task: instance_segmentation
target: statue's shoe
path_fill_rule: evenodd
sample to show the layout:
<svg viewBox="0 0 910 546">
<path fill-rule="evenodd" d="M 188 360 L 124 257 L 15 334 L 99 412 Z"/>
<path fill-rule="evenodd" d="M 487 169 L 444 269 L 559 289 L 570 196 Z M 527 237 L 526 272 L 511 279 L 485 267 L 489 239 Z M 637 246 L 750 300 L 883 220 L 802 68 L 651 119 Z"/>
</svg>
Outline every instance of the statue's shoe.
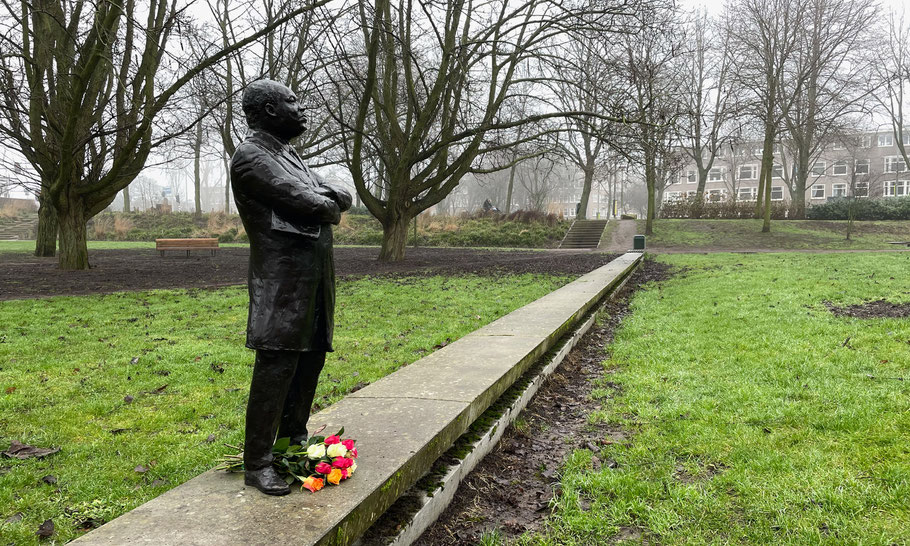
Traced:
<svg viewBox="0 0 910 546">
<path fill-rule="evenodd" d="M 303 435 L 291 437 L 290 441 L 290 445 L 298 445 L 305 446 L 308 440 L 308 435 L 304 433 Z"/>
<path fill-rule="evenodd" d="M 245 475 L 244 484 L 255 487 L 264 494 L 279 496 L 289 494 L 291 490 L 287 483 L 280 477 L 275 469 L 270 466 L 257 470 L 246 470 Z"/>
</svg>

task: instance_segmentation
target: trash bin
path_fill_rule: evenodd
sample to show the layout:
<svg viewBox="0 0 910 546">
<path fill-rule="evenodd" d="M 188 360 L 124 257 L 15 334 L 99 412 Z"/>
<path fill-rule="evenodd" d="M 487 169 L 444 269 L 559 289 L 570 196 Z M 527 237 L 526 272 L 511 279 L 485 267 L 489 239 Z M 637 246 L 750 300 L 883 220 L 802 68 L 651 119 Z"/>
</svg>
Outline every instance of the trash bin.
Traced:
<svg viewBox="0 0 910 546">
<path fill-rule="evenodd" d="M 637 250 L 644 251 L 645 249 L 645 235 L 635 235 L 633 239 L 633 250 Z"/>
</svg>

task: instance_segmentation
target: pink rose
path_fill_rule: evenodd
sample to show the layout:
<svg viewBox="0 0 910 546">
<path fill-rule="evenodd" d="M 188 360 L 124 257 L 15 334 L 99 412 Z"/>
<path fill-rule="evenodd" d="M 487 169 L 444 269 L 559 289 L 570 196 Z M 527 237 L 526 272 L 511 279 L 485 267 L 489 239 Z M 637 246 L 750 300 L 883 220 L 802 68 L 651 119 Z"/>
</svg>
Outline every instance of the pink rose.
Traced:
<svg viewBox="0 0 910 546">
<path fill-rule="evenodd" d="M 357 450 L 358 449 L 354 448 L 352 449 L 351 449 L 349 454 L 354 458 L 357 458 L 358 454 L 357 455 Z"/>
<path fill-rule="evenodd" d="M 345 469 L 349 468 L 353 464 L 353 460 L 348 458 L 342 457 L 337 457 L 332 461 L 332 466 L 336 468 Z"/>
<path fill-rule="evenodd" d="M 324 441 L 324 445 L 331 445 L 340 443 L 341 441 L 339 437 L 335 435 L 327 437 Z"/>
<path fill-rule="evenodd" d="M 315 471 L 318 473 L 327 475 L 331 472 L 332 466 L 325 462 L 321 462 L 315 466 Z"/>
<path fill-rule="evenodd" d="M 341 442 L 347 450 L 353 450 L 354 448 L 354 440 L 350 439 L 346 439 Z"/>
</svg>

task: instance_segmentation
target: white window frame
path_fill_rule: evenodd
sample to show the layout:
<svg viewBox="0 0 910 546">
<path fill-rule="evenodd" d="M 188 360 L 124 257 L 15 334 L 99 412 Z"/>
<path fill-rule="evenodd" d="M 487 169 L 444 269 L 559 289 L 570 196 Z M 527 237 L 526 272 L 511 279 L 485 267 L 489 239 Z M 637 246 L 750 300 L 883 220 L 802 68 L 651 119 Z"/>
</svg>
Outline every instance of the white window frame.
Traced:
<svg viewBox="0 0 910 546">
<path fill-rule="evenodd" d="M 772 186 L 771 197 L 771 201 L 784 201 L 784 186 Z M 774 197 L 775 193 L 779 193 L 779 197 L 776 198 Z"/>
<path fill-rule="evenodd" d="M 870 164 L 870 159 L 855 159 L 854 170 L 855 174 L 869 174 Z"/>
<path fill-rule="evenodd" d="M 865 181 L 856 181 L 854 188 L 854 197 L 869 197 L 869 182 L 864 180 Z"/>
<path fill-rule="evenodd" d="M 813 184 L 810 188 L 810 199 L 825 199 L 825 184 Z"/>
<path fill-rule="evenodd" d="M 741 165 L 738 170 L 737 174 L 739 175 L 738 180 L 757 180 L 758 168 L 755 164 L 748 164 L 746 165 Z M 749 176 L 743 176 L 743 169 L 747 169 L 748 168 L 750 172 Z"/>
<path fill-rule="evenodd" d="M 893 134 L 889 133 L 890 134 L 879 134 L 877 139 L 878 147 L 889 147 L 894 146 L 894 141 Z"/>
<path fill-rule="evenodd" d="M 905 146 L 910 144 L 910 131 L 909 131 L 905 133 L 902 133 L 902 141 Z"/>
<path fill-rule="evenodd" d="M 715 189 L 710 189 L 705 192 L 706 200 L 709 202 L 721 202 L 725 200 L 726 194 L 726 189 L 721 189 L 713 188 Z"/>
<path fill-rule="evenodd" d="M 771 171 L 772 175 L 772 179 L 776 178 L 778 179 L 782 179 L 783 177 L 783 166 L 778 164 L 774 164 L 776 165 L 772 165 L 772 169 Z M 774 173 L 777 172 L 777 174 Z"/>
<path fill-rule="evenodd" d="M 831 174 L 837 176 L 846 176 L 848 173 L 848 164 L 847 160 L 837 160 L 832 165 L 832 170 Z"/>
<path fill-rule="evenodd" d="M 845 149 L 845 146 L 842 141 L 838 140 L 834 140 L 832 144 L 832 150 L 841 150 Z"/>
<path fill-rule="evenodd" d="M 725 170 L 721 167 L 713 167 L 708 173 L 708 181 L 715 182 L 720 181 L 724 181 Z M 715 173 L 716 172 L 717 176 L 715 179 Z"/>
<path fill-rule="evenodd" d="M 885 180 L 883 197 L 903 197 L 908 195 L 910 190 L 910 180 L 900 179 L 896 180 Z"/>
<path fill-rule="evenodd" d="M 810 168 L 810 174 L 814 176 L 822 176 L 826 173 L 827 163 L 824 161 L 815 161 Z"/>
<path fill-rule="evenodd" d="M 739 187 L 738 190 L 738 199 L 742 201 L 756 201 L 757 197 L 758 187 Z"/>
<path fill-rule="evenodd" d="M 860 147 L 863 148 L 871 148 L 872 146 L 872 136 L 870 135 L 862 135 L 860 139 Z"/>
<path fill-rule="evenodd" d="M 847 195 L 848 185 L 845 183 L 836 183 L 832 185 L 832 190 L 831 197 L 846 197 Z"/>
<path fill-rule="evenodd" d="M 902 156 L 887 156 L 883 158 L 884 163 L 883 172 L 888 173 L 899 173 L 907 171 L 907 167 Z M 897 168 L 901 166 L 903 168 Z"/>
</svg>

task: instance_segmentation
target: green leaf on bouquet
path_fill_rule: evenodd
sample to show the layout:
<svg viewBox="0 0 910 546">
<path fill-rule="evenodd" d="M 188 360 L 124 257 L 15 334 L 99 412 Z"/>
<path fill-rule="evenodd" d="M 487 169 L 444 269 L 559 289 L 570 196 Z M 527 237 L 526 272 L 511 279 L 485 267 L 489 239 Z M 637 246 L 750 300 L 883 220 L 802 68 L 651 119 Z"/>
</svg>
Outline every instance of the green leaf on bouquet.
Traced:
<svg viewBox="0 0 910 546">
<path fill-rule="evenodd" d="M 290 445 L 290 437 L 284 437 L 276 440 L 273 449 L 274 452 L 282 452 L 282 453 L 286 451 Z"/>
<path fill-rule="evenodd" d="M 341 437 L 343 434 L 345 430 L 343 426 L 335 435 L 336 436 Z"/>
</svg>

